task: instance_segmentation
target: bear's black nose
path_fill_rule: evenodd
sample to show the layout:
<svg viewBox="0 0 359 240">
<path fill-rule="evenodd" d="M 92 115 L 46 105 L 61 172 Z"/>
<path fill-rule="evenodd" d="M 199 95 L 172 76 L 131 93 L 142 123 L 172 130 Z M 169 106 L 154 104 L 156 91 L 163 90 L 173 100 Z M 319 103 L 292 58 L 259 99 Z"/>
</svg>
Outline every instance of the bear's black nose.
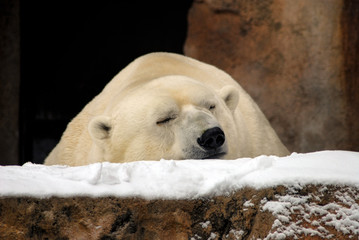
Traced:
<svg viewBox="0 0 359 240">
<path fill-rule="evenodd" d="M 213 127 L 215 128 L 211 128 L 205 131 L 201 137 L 197 139 L 198 144 L 202 147 L 207 150 L 214 150 L 222 146 L 225 141 L 225 135 L 223 131 L 218 127 Z"/>
</svg>

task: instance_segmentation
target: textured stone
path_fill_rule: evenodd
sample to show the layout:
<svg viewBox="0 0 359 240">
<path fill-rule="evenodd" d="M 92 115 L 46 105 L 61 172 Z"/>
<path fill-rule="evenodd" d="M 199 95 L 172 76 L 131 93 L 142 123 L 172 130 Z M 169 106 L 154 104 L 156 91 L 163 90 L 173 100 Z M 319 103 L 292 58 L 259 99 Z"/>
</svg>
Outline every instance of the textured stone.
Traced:
<svg viewBox="0 0 359 240">
<path fill-rule="evenodd" d="M 359 150 L 359 95 L 355 93 L 359 92 L 359 5 L 358 1 L 322 0 L 315 1 L 309 0 L 297 1 L 275 0 L 200 0 L 193 3 L 188 16 L 189 26 L 187 39 L 185 45 L 185 54 L 216 66 L 228 72 L 247 90 L 260 106 L 285 144 L 291 151 L 306 152 L 327 149 Z"/>
<path fill-rule="evenodd" d="M 325 239 L 331 237 L 331 239 L 353 239 L 359 237 L 359 220 L 357 216 L 359 209 L 359 189 L 351 187 L 315 186 L 307 186 L 285 187 L 281 186 L 259 190 L 249 188 L 243 189 L 229 196 L 222 196 L 210 198 L 193 200 L 159 200 L 123 199 L 110 197 L 100 198 L 77 197 L 73 198 L 59 198 L 39 199 L 22 197 L 16 198 L 0 198 L 0 239 L 124 239 L 279 239 L 279 236 L 286 236 L 285 239 Z"/>
</svg>

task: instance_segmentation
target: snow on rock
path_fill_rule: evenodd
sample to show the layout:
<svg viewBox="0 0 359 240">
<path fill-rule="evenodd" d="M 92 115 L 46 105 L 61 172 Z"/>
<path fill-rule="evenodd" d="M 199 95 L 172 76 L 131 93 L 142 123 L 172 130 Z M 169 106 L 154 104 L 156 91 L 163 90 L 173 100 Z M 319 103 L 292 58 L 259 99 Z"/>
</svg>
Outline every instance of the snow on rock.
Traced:
<svg viewBox="0 0 359 240">
<path fill-rule="evenodd" d="M 159 239 L 171 238 L 176 239 L 260 239 L 264 240 L 279 239 L 359 239 L 359 153 L 346 151 L 323 151 L 304 154 L 293 154 L 287 157 L 263 156 L 233 160 L 187 160 L 181 161 L 169 160 L 133 162 L 120 164 L 110 163 L 97 163 L 79 167 L 57 166 L 47 166 L 27 163 L 22 166 L 0 166 L 0 239 L 14 239 L 14 237 L 44 238 L 103 239 L 107 238 L 152 239 L 154 235 Z"/>
<path fill-rule="evenodd" d="M 355 191 L 349 187 L 343 187 L 338 189 L 332 197 L 334 199 L 329 199 L 325 194 L 328 190 L 327 186 L 322 186 L 318 191 L 306 192 L 307 196 L 302 196 L 298 193 L 303 189 L 299 186 L 288 188 L 287 194 L 283 196 L 276 195 L 274 200 L 266 202 L 261 208 L 261 211 L 270 211 L 276 218 L 272 226 L 272 232 L 268 234 L 265 240 L 274 239 L 287 239 L 289 238 L 300 239 L 300 236 L 317 236 L 323 239 L 335 239 L 335 235 L 327 229 L 331 227 L 345 235 L 347 239 L 352 239 L 359 236 L 359 203 L 358 205 L 359 196 L 358 191 Z"/>
<path fill-rule="evenodd" d="M 333 185 L 342 184 L 348 186 L 359 186 L 359 153 L 347 151 L 322 151 L 313 153 L 301 154 L 294 153 L 288 157 L 262 156 L 254 158 L 245 158 L 234 160 L 185 160 L 179 161 L 171 160 L 131 162 L 122 164 L 110 163 L 97 163 L 85 166 L 74 167 L 62 166 L 46 166 L 38 164 L 27 163 L 22 166 L 0 166 L 0 196 L 27 196 L 45 198 L 53 196 L 67 197 L 72 196 L 94 196 L 140 197 L 147 199 L 191 199 L 212 196 L 227 195 L 237 190 L 247 186 L 257 189 L 281 185 L 310 184 L 329 184 Z M 287 204 L 296 205 L 308 199 L 294 198 L 292 199 L 283 199 L 278 203 L 274 204 L 269 202 L 265 205 L 266 209 L 281 217 L 284 222 L 288 220 Z M 339 228 L 353 218 L 359 218 L 358 215 L 347 217 L 338 226 L 338 221 L 332 221 L 332 225 Z M 350 203 L 351 199 L 341 194 L 342 199 Z M 328 209 L 317 208 L 316 211 L 328 211 Z M 333 216 L 327 214 L 326 217 L 333 219 Z M 342 216 L 347 216 L 345 212 L 341 212 Z M 250 201 L 245 206 L 250 207 Z"/>
</svg>

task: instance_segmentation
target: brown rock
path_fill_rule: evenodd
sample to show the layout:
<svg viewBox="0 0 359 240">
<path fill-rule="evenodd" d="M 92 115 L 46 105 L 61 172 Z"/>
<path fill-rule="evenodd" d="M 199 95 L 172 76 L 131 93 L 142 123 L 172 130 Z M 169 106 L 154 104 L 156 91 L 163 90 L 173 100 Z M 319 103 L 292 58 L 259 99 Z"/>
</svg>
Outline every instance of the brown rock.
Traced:
<svg viewBox="0 0 359 240">
<path fill-rule="evenodd" d="M 352 187 L 317 186 L 309 185 L 307 186 L 286 187 L 282 186 L 259 190 L 245 188 L 231 195 L 195 200 L 160 200 L 124 199 L 111 197 L 97 198 L 82 197 L 38 199 L 24 197 L 0 199 L 0 239 L 97 239 L 270 239 L 297 239 L 325 239 L 330 237 L 334 239 L 359 238 L 359 220 L 357 216 L 359 209 L 359 189 Z"/>
<path fill-rule="evenodd" d="M 198 0 L 193 3 L 188 16 L 189 27 L 185 48 L 185 54 L 216 66 L 231 74 L 250 94 L 260 106 L 285 144 L 291 151 L 306 152 L 327 149 L 336 149 L 359 150 L 359 84 L 359 3 L 355 1 L 325 0 L 312 1 L 258 0 Z"/>
</svg>

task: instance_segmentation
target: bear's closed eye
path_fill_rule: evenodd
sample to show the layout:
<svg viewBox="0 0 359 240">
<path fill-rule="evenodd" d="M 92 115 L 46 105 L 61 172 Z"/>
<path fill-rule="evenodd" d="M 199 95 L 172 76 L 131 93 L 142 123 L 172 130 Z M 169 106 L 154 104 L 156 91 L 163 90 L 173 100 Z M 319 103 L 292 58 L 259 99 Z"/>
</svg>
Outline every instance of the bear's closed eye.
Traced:
<svg viewBox="0 0 359 240">
<path fill-rule="evenodd" d="M 174 117 L 167 117 L 167 118 L 157 121 L 156 124 L 158 125 L 166 123 L 174 119 Z"/>
</svg>

